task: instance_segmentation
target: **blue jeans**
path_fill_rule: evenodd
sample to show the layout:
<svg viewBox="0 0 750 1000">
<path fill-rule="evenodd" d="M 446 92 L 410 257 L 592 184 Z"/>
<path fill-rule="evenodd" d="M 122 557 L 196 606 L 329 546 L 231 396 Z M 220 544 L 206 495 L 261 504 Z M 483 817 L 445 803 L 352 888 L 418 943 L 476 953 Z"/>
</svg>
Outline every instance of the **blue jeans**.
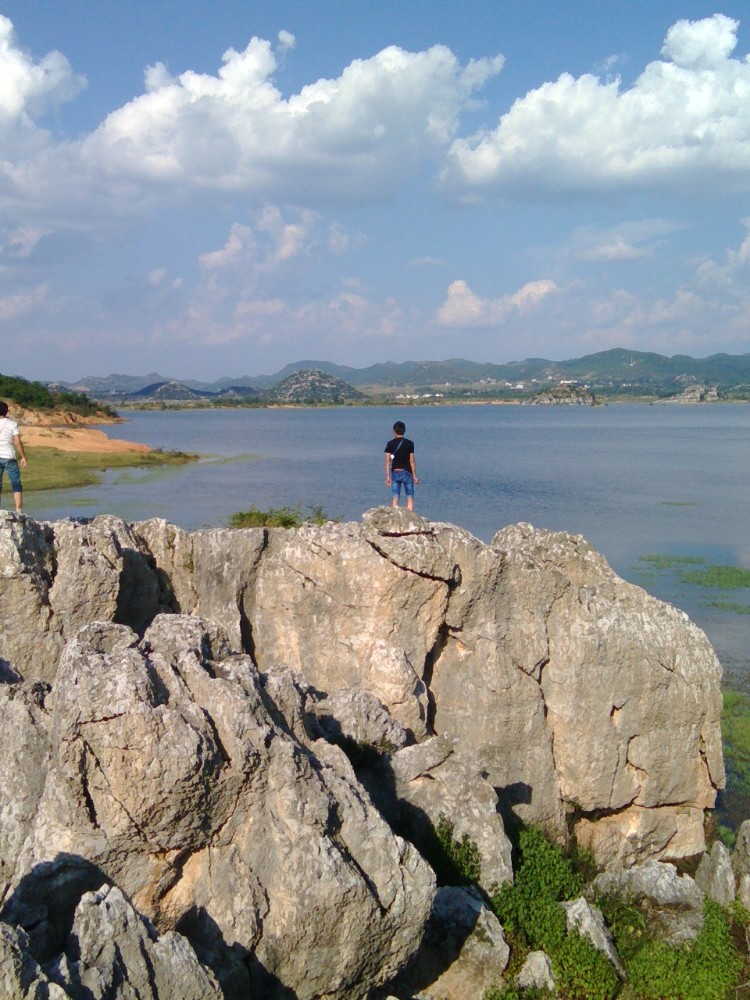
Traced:
<svg viewBox="0 0 750 1000">
<path fill-rule="evenodd" d="M 7 472 L 8 478 L 10 482 L 13 493 L 22 492 L 22 488 L 19 467 L 16 459 L 0 459 L 0 490 L 2 486 L 3 473 Z"/>
<path fill-rule="evenodd" d="M 403 488 L 407 498 L 412 498 L 414 495 L 414 484 L 411 472 L 404 470 L 393 470 L 391 474 L 391 493 L 394 498 L 400 498 L 401 490 Z"/>
</svg>

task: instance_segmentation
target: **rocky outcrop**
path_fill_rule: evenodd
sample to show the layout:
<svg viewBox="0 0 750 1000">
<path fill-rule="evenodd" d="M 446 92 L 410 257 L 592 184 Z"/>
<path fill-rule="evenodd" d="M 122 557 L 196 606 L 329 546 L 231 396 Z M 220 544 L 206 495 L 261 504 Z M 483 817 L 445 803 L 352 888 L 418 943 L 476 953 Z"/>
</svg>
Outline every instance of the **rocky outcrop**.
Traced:
<svg viewBox="0 0 750 1000">
<path fill-rule="evenodd" d="M 249 656 L 232 656 L 219 628 L 194 617 L 159 616 L 141 640 L 126 626 L 102 623 L 86 626 L 65 648 L 52 691 L 43 699 L 27 687 L 16 692 L 18 728 L 2 733 L 9 746 L 26 746 L 39 769 L 25 790 L 12 841 L 4 845 L 3 919 L 27 930 L 36 961 L 48 961 L 62 946 L 58 914 L 66 896 L 76 905 L 82 893 L 107 881 L 120 887 L 159 931 L 180 930 L 233 996 L 282 983 L 300 997 L 355 997 L 365 994 L 362 984 L 388 980 L 416 949 L 433 900 L 434 875 L 412 846 L 395 836 L 362 792 L 344 755 L 322 740 L 318 757 L 286 729 Z M 0 810 L 5 815 L 12 792 L 3 773 Z"/>
<path fill-rule="evenodd" d="M 681 945 L 695 940 L 703 927 L 704 919 L 704 894 L 691 877 L 685 874 L 679 874 L 673 864 L 649 860 L 628 869 L 611 869 L 597 876 L 593 883 L 594 892 L 604 895 L 615 893 L 627 900 L 638 902 L 646 915 L 651 931 L 673 945 Z"/>
<path fill-rule="evenodd" d="M 158 519 L 129 525 L 113 517 L 42 524 L 0 511 L 0 816 L 0 919 L 27 935 L 28 949 L 44 975 L 67 952 L 69 930 L 85 894 L 111 885 L 159 937 L 177 932 L 227 996 L 363 997 L 401 971 L 418 950 L 433 905 L 435 832 L 445 819 L 456 842 L 466 837 L 480 848 L 482 888 L 513 880 L 506 823 L 539 822 L 560 840 L 574 833 L 602 865 L 623 867 L 699 854 L 704 850 L 703 816 L 724 781 L 720 731 L 720 666 L 704 635 L 680 612 L 619 579 L 581 537 L 512 525 L 486 545 L 452 525 L 433 523 L 406 511 L 378 507 L 355 524 L 186 532 Z"/>
<path fill-rule="evenodd" d="M 587 387 L 567 384 L 547 387 L 528 399 L 523 401 L 523 405 L 579 405 L 592 406 L 597 405 L 597 400 Z"/>
<path fill-rule="evenodd" d="M 694 384 L 686 387 L 683 391 L 676 395 L 663 398 L 655 401 L 660 404 L 690 404 L 710 402 L 715 402 L 719 401 L 720 397 L 717 385 L 710 386 L 698 384 Z"/>
</svg>

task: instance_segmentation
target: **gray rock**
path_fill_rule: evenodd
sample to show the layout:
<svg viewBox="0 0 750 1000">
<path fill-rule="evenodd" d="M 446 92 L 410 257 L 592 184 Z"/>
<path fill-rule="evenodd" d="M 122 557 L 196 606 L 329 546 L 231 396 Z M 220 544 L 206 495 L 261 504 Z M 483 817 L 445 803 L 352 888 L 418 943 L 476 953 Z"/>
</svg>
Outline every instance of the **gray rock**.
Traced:
<svg viewBox="0 0 750 1000">
<path fill-rule="evenodd" d="M 66 953 L 48 966 L 48 975 L 65 991 L 63 995 L 82 1000 L 157 1000 L 174 997 L 183 1000 L 223 1000 L 224 994 L 212 973 L 200 964 L 192 948 L 183 936 L 171 931 L 159 937 L 138 915 L 119 889 L 105 886 L 98 891 L 85 893 L 76 909 Z"/>
<path fill-rule="evenodd" d="M 222 628 L 189 616 L 159 615 L 139 645 L 137 634 L 122 626 L 100 623 L 85 628 L 64 649 L 53 692 L 46 700 L 43 721 L 36 724 L 26 709 L 16 723 L 41 762 L 40 786 L 20 849 L 16 843 L 3 919 L 35 929 L 37 953 L 47 957 L 60 947 L 59 926 L 49 900 L 76 899 L 104 878 L 122 888 L 161 934 L 180 926 L 202 960 L 210 959 L 223 982 L 231 981 L 237 970 L 223 965 L 221 956 L 249 956 L 254 987 L 272 996 L 270 983 L 281 983 L 301 997 L 355 998 L 394 975 L 418 946 L 434 893 L 434 876 L 413 847 L 394 836 L 349 771 L 324 757 L 317 758 L 268 712 L 267 694 L 249 657 L 225 654 L 229 644 Z M 0 812 L 8 808 L 5 788 L 0 789 Z M 50 748 L 49 758 L 41 756 L 37 743 Z"/>
<path fill-rule="evenodd" d="M 562 903 L 566 916 L 567 928 L 569 932 L 575 932 L 588 939 L 595 949 L 602 953 L 611 962 L 620 978 L 624 980 L 626 976 L 626 972 L 616 948 L 612 937 L 606 925 L 601 911 L 590 904 L 583 896 L 578 899 Z"/>
<path fill-rule="evenodd" d="M 487 989 L 501 982 L 510 954 L 501 925 L 475 889 L 462 887 L 443 887 L 437 891 L 432 913 L 420 950 L 398 982 L 410 991 L 419 991 L 419 997 L 449 998 L 481 997 Z"/>
<path fill-rule="evenodd" d="M 710 854 L 703 854 L 695 875 L 695 881 L 699 888 L 722 906 L 728 906 L 735 900 L 735 877 L 729 852 L 723 843 L 718 841 L 713 844 Z"/>
<path fill-rule="evenodd" d="M 750 910 L 750 874 L 744 873 L 739 877 L 739 883 L 737 889 L 736 897 L 739 901 L 746 909 Z"/>
<path fill-rule="evenodd" d="M 452 824 L 454 840 L 459 841 L 465 836 L 476 845 L 481 856 L 481 872 L 479 883 L 487 892 L 513 879 L 510 842 L 505 832 L 503 821 L 497 807 L 497 795 L 491 784 L 477 772 L 474 762 L 465 758 L 457 748 L 459 740 L 443 734 L 417 746 L 407 747 L 392 755 L 390 765 L 395 785 L 395 794 L 402 818 L 408 825 L 417 844 L 424 844 L 443 819 Z"/>
<path fill-rule="evenodd" d="M 410 738 L 406 730 L 374 695 L 367 691 L 356 689 L 348 690 L 342 689 L 310 705 L 312 714 L 316 717 L 325 737 L 332 741 L 344 740 L 378 749 L 384 752 L 393 752 L 409 744 Z"/>
<path fill-rule="evenodd" d="M 679 875 L 675 866 L 669 863 L 650 860 L 627 869 L 612 869 L 597 876 L 593 883 L 593 892 L 604 894 L 613 892 L 642 905 L 648 921 L 653 930 L 671 944 L 678 945 L 695 940 L 703 926 L 704 895 L 693 879 L 686 875 Z"/>
<path fill-rule="evenodd" d="M 547 990 L 554 993 L 555 987 L 555 982 L 549 958 L 543 951 L 531 951 L 527 957 L 521 970 L 516 979 L 516 984 L 520 990 L 526 989 Z"/>
<path fill-rule="evenodd" d="M 732 864 L 734 872 L 738 879 L 745 874 L 750 874 L 750 820 L 745 820 L 740 825 L 737 832 L 734 849 L 732 853 Z"/>
<path fill-rule="evenodd" d="M 45 974 L 31 954 L 29 947 L 29 940 L 24 931 L 0 922 L 0 995 L 5 1000 L 66 1000 L 70 995 L 59 986 L 50 982 Z"/>
</svg>

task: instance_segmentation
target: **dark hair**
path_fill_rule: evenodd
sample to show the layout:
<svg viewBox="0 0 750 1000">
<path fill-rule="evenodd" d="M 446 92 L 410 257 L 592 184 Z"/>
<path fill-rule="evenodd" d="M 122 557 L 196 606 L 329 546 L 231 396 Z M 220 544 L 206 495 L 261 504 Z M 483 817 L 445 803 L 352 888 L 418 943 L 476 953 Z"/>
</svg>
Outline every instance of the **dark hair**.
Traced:
<svg viewBox="0 0 750 1000">
<path fill-rule="evenodd" d="M 8 412 L 8 405 L 4 401 L 0 401 L 0 417 L 5 417 Z"/>
<path fill-rule="evenodd" d="M 396 421 L 393 426 L 393 430 L 396 434 L 400 435 L 404 434 L 406 429 L 404 421 Z"/>
</svg>

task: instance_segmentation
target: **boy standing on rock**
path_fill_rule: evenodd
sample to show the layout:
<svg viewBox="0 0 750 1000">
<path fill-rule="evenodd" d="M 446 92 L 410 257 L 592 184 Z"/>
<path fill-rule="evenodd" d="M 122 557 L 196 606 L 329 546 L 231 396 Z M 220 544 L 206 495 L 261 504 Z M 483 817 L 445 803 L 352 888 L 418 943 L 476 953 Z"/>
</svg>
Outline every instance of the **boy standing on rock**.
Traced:
<svg viewBox="0 0 750 1000">
<path fill-rule="evenodd" d="M 16 512 L 20 513 L 22 509 L 22 487 L 19 469 L 19 464 L 16 458 L 16 447 L 20 456 L 20 464 L 23 469 L 28 464 L 20 434 L 18 424 L 7 416 L 9 406 L 4 401 L 0 401 L 0 491 L 1 493 L 3 475 L 6 471 L 12 488 Z"/>
<path fill-rule="evenodd" d="M 402 421 L 398 421 L 392 426 L 395 437 L 386 444 L 385 451 L 385 463 L 386 485 L 391 487 L 392 499 L 392 507 L 398 508 L 401 490 L 404 489 L 408 510 L 413 510 L 414 502 L 414 484 L 420 482 L 416 475 L 416 470 L 413 441 L 404 438 L 405 425 Z"/>
</svg>

